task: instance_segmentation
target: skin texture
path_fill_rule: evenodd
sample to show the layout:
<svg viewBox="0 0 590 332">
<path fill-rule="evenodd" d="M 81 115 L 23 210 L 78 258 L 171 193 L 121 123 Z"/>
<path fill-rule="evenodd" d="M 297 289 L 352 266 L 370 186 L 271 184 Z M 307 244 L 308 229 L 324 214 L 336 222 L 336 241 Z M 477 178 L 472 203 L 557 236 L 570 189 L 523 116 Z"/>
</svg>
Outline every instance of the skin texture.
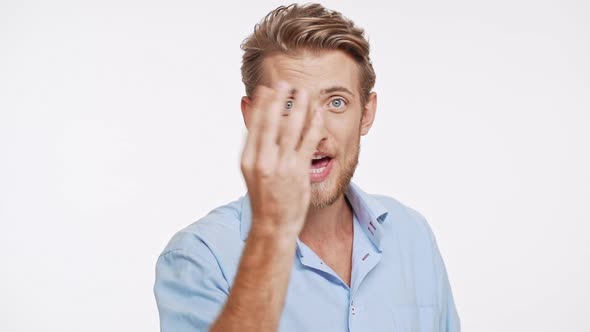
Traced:
<svg viewBox="0 0 590 332">
<path fill-rule="evenodd" d="M 293 55 L 275 54 L 267 57 L 263 63 L 263 77 L 252 98 L 243 97 L 241 105 L 245 123 L 248 128 L 248 137 L 242 154 L 241 167 L 248 189 L 252 208 L 252 224 L 229 298 L 210 331 L 277 331 L 284 303 L 298 237 L 320 256 L 345 282 L 350 283 L 352 240 L 352 209 L 343 195 L 358 162 L 360 136 L 367 134 L 373 122 L 376 108 L 376 95 L 372 92 L 364 106 L 360 104 L 358 67 L 353 59 L 341 51 L 331 50 L 319 52 L 303 51 Z M 317 151 L 333 156 L 334 165 L 328 178 L 319 183 L 310 183 L 309 170 L 312 156 Z"/>
</svg>

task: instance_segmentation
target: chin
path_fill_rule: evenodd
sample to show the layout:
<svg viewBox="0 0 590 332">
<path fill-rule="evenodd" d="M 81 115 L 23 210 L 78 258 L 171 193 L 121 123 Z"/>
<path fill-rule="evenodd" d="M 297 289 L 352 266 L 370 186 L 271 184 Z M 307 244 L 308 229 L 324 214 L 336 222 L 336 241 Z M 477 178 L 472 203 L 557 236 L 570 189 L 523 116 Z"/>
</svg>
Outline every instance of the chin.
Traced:
<svg viewBox="0 0 590 332">
<path fill-rule="evenodd" d="M 322 209 L 332 205 L 334 203 L 344 194 L 348 187 L 356 167 L 356 162 L 353 167 L 349 168 L 349 172 L 342 173 L 339 168 L 335 164 L 332 173 L 328 178 L 321 182 L 311 183 L 311 192 L 310 207 L 314 209 Z"/>
<path fill-rule="evenodd" d="M 316 209 L 322 209 L 327 207 L 333 204 L 339 197 L 341 193 L 338 192 L 337 187 L 330 178 L 324 181 L 311 184 L 311 192 L 310 207 Z"/>
<path fill-rule="evenodd" d="M 320 182 L 311 183 L 311 192 L 310 207 L 316 209 L 322 209 L 330 206 L 338 200 L 346 191 L 354 174 L 359 161 L 360 149 L 360 145 L 357 141 L 357 146 L 352 154 L 344 157 L 343 160 L 338 158 L 334 164 L 331 173 L 324 181 Z"/>
</svg>

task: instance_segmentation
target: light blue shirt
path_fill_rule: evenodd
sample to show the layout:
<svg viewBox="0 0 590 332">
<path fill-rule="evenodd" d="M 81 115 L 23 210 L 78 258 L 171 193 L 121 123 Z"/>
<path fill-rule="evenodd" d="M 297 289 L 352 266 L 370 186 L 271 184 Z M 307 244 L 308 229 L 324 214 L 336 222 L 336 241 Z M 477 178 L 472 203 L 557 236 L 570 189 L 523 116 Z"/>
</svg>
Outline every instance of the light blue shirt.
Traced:
<svg viewBox="0 0 590 332">
<path fill-rule="evenodd" d="M 284 307 L 278 331 L 318 331 L 325 332 L 398 331 L 427 332 L 460 331 L 460 324 L 445 267 L 432 232 L 424 217 L 414 210 L 387 196 L 367 194 L 351 182 L 345 194 L 354 211 L 352 267 L 350 287 L 304 243 L 298 240 Z M 220 312 L 231 289 L 251 223 L 251 209 L 248 194 L 237 200 L 215 209 L 203 218 L 175 234 L 157 261 L 154 291 L 158 307 L 162 332 L 207 331 Z"/>
</svg>

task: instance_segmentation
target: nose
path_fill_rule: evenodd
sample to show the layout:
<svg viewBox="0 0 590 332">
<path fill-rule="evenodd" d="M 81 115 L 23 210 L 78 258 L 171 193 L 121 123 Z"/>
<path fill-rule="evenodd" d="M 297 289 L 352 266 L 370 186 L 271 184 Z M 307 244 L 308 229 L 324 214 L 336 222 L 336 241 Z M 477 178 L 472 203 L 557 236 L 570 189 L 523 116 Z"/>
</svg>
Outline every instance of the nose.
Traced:
<svg viewBox="0 0 590 332">
<path fill-rule="evenodd" d="M 318 108 L 323 107 L 319 103 L 315 102 L 311 102 L 308 106 L 308 116 L 306 120 L 304 128 L 302 132 L 302 137 L 306 134 L 309 129 L 314 113 Z M 323 144 L 328 138 L 328 133 L 326 121 L 326 116 L 324 111 L 321 115 L 323 120 L 320 126 L 320 139 L 318 143 L 318 147 Z"/>
<path fill-rule="evenodd" d="M 328 137 L 328 133 L 325 112 L 324 110 L 321 115 L 323 117 L 322 121 L 323 120 L 320 126 L 320 140 L 318 144 L 319 145 L 320 145 L 325 141 L 326 141 Z"/>
</svg>

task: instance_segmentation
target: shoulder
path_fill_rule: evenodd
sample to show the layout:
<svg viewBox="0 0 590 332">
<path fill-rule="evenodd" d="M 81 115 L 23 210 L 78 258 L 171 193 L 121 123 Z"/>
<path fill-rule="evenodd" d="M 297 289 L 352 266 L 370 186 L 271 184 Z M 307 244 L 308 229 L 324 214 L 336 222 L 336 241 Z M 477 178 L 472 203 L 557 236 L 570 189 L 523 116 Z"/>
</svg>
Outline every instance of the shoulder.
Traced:
<svg viewBox="0 0 590 332">
<path fill-rule="evenodd" d="M 387 219 L 381 224 L 385 229 L 387 239 L 384 251 L 395 262 L 401 263 L 395 267 L 403 270 L 406 277 L 413 280 L 416 286 L 415 291 L 416 303 L 429 306 L 436 305 L 440 308 L 444 308 L 447 304 L 447 296 L 442 292 L 450 292 L 446 271 L 437 243 L 435 236 L 426 218 L 417 210 L 402 203 L 396 199 L 385 195 L 371 195 L 387 208 L 388 214 Z"/>
<path fill-rule="evenodd" d="M 239 256 L 243 246 L 243 242 L 240 237 L 240 228 L 241 208 L 243 197 L 234 201 L 211 210 L 208 214 L 184 228 L 175 233 L 167 244 L 160 255 L 160 257 L 176 253 L 180 253 L 186 255 L 215 262 L 219 264 L 224 261 L 235 259 L 235 255 Z"/>
</svg>

